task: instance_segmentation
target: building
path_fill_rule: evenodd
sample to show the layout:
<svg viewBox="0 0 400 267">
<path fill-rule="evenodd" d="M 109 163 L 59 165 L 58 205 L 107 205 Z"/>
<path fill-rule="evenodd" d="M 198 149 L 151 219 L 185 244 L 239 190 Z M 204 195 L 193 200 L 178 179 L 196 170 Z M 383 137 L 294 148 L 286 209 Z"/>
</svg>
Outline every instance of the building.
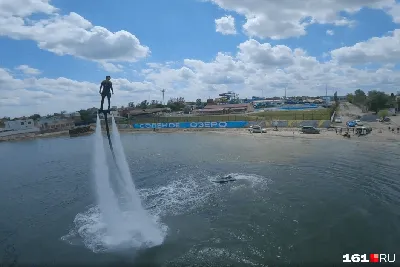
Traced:
<svg viewBox="0 0 400 267">
<path fill-rule="evenodd" d="M 23 120 L 7 121 L 5 123 L 5 129 L 8 130 L 23 130 L 30 129 L 34 128 L 34 121 L 31 119 L 25 119 L 27 120 Z"/>
<path fill-rule="evenodd" d="M 244 104 L 233 104 L 209 105 L 211 104 L 206 105 L 203 109 L 201 109 L 194 111 L 198 114 L 203 115 L 212 115 L 233 114 L 238 114 L 243 113 L 250 112 L 254 111 L 254 107 L 251 103 L 248 103 Z"/>
<path fill-rule="evenodd" d="M 140 109 L 127 108 L 121 111 L 120 110 L 120 115 L 124 117 L 130 118 L 141 117 L 151 117 L 163 115 L 166 113 L 170 113 L 172 109 L 168 108 L 161 108 L 143 109 L 144 110 Z"/>
<path fill-rule="evenodd" d="M 81 120 L 81 116 L 79 112 L 73 112 L 69 114 L 68 113 L 68 117 L 75 121 L 75 122 L 79 122 Z"/>
<path fill-rule="evenodd" d="M 74 120 L 71 118 L 63 118 L 52 117 L 48 118 L 41 118 L 37 121 L 37 125 L 42 133 L 50 132 L 65 131 L 74 128 L 75 124 Z"/>
<path fill-rule="evenodd" d="M 4 122 L 5 126 L 5 128 L 0 129 L 0 137 L 22 134 L 34 133 L 39 132 L 39 129 L 34 125 L 34 121 L 31 119 L 24 119 L 26 120 L 22 120 L 6 121 Z"/>
</svg>

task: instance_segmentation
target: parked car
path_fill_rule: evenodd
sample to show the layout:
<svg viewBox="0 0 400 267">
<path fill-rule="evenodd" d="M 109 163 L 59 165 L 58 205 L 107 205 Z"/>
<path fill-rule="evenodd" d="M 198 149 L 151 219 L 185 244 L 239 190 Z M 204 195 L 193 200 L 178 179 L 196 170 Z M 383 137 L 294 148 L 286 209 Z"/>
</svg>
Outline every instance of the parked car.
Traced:
<svg viewBox="0 0 400 267">
<path fill-rule="evenodd" d="M 268 131 L 264 128 L 261 128 L 261 126 L 255 125 L 252 127 L 252 133 L 265 133 Z"/>
<path fill-rule="evenodd" d="M 363 124 L 360 120 L 356 120 L 353 122 L 355 122 L 357 126 L 363 126 Z"/>
<path fill-rule="evenodd" d="M 335 123 L 342 123 L 342 119 L 340 117 L 336 117 L 335 119 Z"/>
<path fill-rule="evenodd" d="M 349 121 L 345 124 L 349 127 L 356 127 L 357 125 L 358 124 L 354 121 Z"/>
<path fill-rule="evenodd" d="M 392 120 L 388 117 L 386 117 L 382 119 L 379 119 L 379 122 L 389 122 Z"/>
<path fill-rule="evenodd" d="M 320 130 L 312 126 L 304 126 L 301 128 L 301 132 L 307 134 L 319 134 L 320 132 Z"/>
</svg>

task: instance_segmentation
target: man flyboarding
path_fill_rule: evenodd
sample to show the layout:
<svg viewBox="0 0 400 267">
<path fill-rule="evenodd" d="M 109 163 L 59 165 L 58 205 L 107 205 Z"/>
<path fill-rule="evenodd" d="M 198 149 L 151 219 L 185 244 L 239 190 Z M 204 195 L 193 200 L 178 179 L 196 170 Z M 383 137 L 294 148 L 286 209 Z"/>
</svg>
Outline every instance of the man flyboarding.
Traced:
<svg viewBox="0 0 400 267">
<path fill-rule="evenodd" d="M 111 91 L 113 95 L 114 94 L 113 89 L 112 82 L 110 81 L 111 77 L 110 76 L 106 76 L 106 79 L 102 81 L 100 87 L 99 92 L 101 96 L 101 104 L 100 111 L 103 111 L 103 106 L 105 97 L 107 97 L 108 101 L 108 110 L 110 110 L 110 107 Z"/>
</svg>

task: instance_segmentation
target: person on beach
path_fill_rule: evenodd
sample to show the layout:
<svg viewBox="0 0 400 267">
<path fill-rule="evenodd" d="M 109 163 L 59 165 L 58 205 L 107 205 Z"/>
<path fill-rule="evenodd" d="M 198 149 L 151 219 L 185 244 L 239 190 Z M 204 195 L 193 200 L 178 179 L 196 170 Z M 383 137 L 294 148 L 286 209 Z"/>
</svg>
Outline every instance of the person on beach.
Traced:
<svg viewBox="0 0 400 267">
<path fill-rule="evenodd" d="M 108 110 L 110 110 L 110 107 L 111 91 L 113 95 L 114 94 L 113 89 L 112 82 L 110 81 L 111 77 L 110 76 L 106 76 L 106 79 L 102 81 L 100 86 L 99 93 L 101 96 L 101 104 L 100 111 L 103 111 L 103 106 L 105 97 L 107 97 L 108 101 Z"/>
</svg>

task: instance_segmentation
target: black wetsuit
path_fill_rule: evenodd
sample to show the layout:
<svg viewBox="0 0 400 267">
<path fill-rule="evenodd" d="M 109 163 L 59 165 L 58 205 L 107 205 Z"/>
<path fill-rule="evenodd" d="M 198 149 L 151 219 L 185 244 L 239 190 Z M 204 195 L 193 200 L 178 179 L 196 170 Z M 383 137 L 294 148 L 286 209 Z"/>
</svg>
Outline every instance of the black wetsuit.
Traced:
<svg viewBox="0 0 400 267">
<path fill-rule="evenodd" d="M 110 109 L 110 101 L 111 95 L 112 83 L 111 81 L 103 80 L 101 84 L 101 85 L 103 89 L 101 93 L 101 105 L 100 110 L 103 110 L 103 106 L 105 97 L 107 97 L 108 101 L 108 109 Z"/>
</svg>

